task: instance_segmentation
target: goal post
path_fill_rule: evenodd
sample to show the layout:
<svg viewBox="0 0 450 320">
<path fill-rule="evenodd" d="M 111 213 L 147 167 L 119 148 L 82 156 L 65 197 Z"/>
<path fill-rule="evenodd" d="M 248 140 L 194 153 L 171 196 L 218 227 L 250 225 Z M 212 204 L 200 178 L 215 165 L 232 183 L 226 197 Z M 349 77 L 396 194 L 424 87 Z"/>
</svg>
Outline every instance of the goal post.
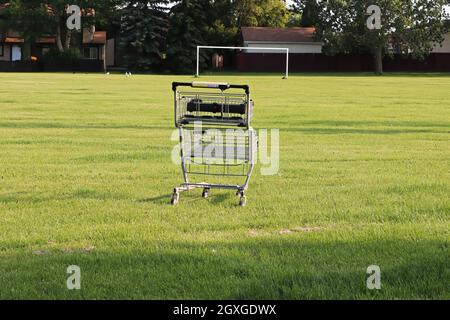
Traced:
<svg viewBox="0 0 450 320">
<path fill-rule="evenodd" d="M 284 79 L 288 79 L 289 75 L 289 48 L 285 48 L 263 47 L 241 47 L 219 46 L 197 46 L 197 51 L 196 72 L 196 77 L 200 77 L 200 50 L 203 49 L 212 49 L 233 50 L 243 50 L 276 51 L 281 51 L 286 53 L 286 67 Z"/>
</svg>

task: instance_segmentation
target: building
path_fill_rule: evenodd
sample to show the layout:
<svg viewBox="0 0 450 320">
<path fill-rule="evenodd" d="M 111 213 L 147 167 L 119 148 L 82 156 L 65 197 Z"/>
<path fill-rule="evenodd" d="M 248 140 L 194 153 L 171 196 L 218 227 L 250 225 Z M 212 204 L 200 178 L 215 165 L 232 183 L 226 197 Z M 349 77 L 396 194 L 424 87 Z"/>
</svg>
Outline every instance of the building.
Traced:
<svg viewBox="0 0 450 320">
<path fill-rule="evenodd" d="M 257 47 L 280 48 L 290 48 L 289 53 L 322 53 L 322 43 L 314 39 L 315 28 L 310 27 L 308 28 L 297 27 L 289 28 L 252 27 L 241 27 L 243 47 Z M 251 50 L 252 53 L 268 53 L 264 50 Z"/>
<path fill-rule="evenodd" d="M 78 37 L 77 45 L 80 49 L 81 55 L 81 60 L 86 60 L 85 65 L 94 66 L 98 66 L 94 69 L 101 69 L 103 72 L 109 66 L 115 65 L 115 42 L 113 38 L 108 40 L 106 31 L 96 31 L 94 26 L 90 28 L 84 28 L 81 33 L 74 33 L 72 37 Z M 11 63 L 24 60 L 23 53 L 24 40 L 19 33 L 13 30 L 0 30 L 0 63 Z M 53 48 L 56 48 L 56 35 L 41 35 L 31 46 L 31 55 L 33 59 L 39 61 L 44 59 L 46 54 Z M 8 6 L 8 4 L 0 5 L 0 11 Z"/>
<path fill-rule="evenodd" d="M 6 33 L 0 33 L 0 61 L 15 61 L 22 60 L 22 51 L 23 39 L 18 36 L 18 34 L 11 32 Z"/>
<path fill-rule="evenodd" d="M 92 32 L 87 29 L 83 30 L 81 49 L 81 58 L 84 60 L 96 60 L 104 71 L 107 67 L 107 63 L 114 64 L 114 42 L 107 41 L 107 35 L 106 31 L 98 31 Z M 24 43 L 24 39 L 19 36 L 16 32 L 9 30 L 4 34 L 0 34 L 0 61 L 9 62 L 14 62 L 23 60 L 22 52 Z M 52 48 L 56 48 L 56 36 L 46 36 L 39 37 L 31 47 L 31 54 L 34 59 L 38 60 L 42 60 L 45 56 Z M 108 52 L 113 57 L 107 57 Z M 108 42 L 112 47 L 107 47 Z"/>
<path fill-rule="evenodd" d="M 439 45 L 440 44 L 435 45 L 433 50 L 432 53 L 450 53 L 450 33 L 448 33 L 444 36 L 444 40 L 443 43 Z"/>
<path fill-rule="evenodd" d="M 446 54 L 450 53 L 450 33 L 446 33 L 443 37 L 444 38 L 442 43 L 440 44 L 437 43 L 433 44 L 433 48 L 431 52 L 429 53 L 434 54 L 442 54 L 442 53 Z M 412 53 L 412 51 L 410 50 L 406 51 L 402 49 L 402 45 L 394 38 L 392 38 L 389 42 L 387 48 L 389 53 L 394 54 L 399 54 Z"/>
</svg>

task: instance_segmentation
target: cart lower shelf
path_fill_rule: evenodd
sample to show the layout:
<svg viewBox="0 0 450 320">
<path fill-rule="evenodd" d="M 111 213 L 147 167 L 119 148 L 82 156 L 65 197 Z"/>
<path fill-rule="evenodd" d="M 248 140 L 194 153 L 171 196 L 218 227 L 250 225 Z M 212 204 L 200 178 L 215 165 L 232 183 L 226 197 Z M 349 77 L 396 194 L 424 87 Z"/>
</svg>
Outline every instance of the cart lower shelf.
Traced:
<svg viewBox="0 0 450 320">
<path fill-rule="evenodd" d="M 239 204 L 242 208 L 246 205 L 247 201 L 245 194 L 245 190 L 242 186 L 236 185 L 209 184 L 205 183 L 184 183 L 178 187 L 175 188 L 171 198 L 171 204 L 176 206 L 179 202 L 180 198 L 180 193 L 191 190 L 196 189 L 203 189 L 202 196 L 205 199 L 209 197 L 210 191 L 212 189 L 217 189 L 236 190 L 236 195 L 240 197 Z"/>
</svg>

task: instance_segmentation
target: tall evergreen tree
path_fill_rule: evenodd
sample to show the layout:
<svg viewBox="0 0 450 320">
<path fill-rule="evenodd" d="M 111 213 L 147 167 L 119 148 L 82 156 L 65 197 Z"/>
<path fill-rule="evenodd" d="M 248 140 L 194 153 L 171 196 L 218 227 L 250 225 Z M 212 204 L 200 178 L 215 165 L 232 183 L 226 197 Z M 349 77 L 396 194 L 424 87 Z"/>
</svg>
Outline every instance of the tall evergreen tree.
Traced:
<svg viewBox="0 0 450 320">
<path fill-rule="evenodd" d="M 172 8 L 169 15 L 169 29 L 167 41 L 167 57 L 169 65 L 174 72 L 191 73 L 194 71 L 196 62 L 196 49 L 197 45 L 207 45 L 206 39 L 208 32 L 208 15 L 211 9 L 211 2 L 208 0 L 182 0 Z M 207 58 L 206 51 L 201 51 L 200 63 L 204 68 Z"/>
<path fill-rule="evenodd" d="M 316 1 L 314 0 L 303 0 L 298 3 L 299 5 L 299 9 L 301 10 L 302 16 L 300 24 L 303 27 L 312 27 L 316 25 L 318 17 L 319 11 L 319 9 Z"/>
<path fill-rule="evenodd" d="M 164 0 L 155 0 L 151 1 L 141 0 L 136 1 L 128 1 L 121 10 L 120 37 L 121 50 L 123 51 L 123 60 L 128 67 L 134 69 L 148 70 L 156 67 L 160 65 L 163 58 L 164 47 L 166 39 L 168 26 L 168 20 L 167 13 L 163 5 L 168 3 Z"/>
</svg>

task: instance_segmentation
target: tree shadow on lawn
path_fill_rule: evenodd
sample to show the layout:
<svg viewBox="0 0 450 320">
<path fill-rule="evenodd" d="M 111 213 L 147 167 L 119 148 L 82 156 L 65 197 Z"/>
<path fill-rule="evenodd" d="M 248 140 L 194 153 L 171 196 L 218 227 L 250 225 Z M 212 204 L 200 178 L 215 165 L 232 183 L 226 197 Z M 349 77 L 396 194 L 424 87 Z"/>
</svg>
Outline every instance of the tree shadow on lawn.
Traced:
<svg viewBox="0 0 450 320">
<path fill-rule="evenodd" d="M 282 132 L 300 132 L 318 134 L 374 134 L 385 135 L 408 134 L 421 134 L 425 133 L 436 134 L 446 134 L 450 133 L 450 123 L 439 122 L 407 121 L 400 121 L 396 120 L 388 121 L 364 121 L 350 120 L 346 121 L 332 120 L 312 120 L 310 121 L 284 121 L 278 122 L 279 127 Z M 296 126 L 289 126 L 293 124 Z"/>
<path fill-rule="evenodd" d="M 391 120 L 382 121 L 350 120 L 309 120 L 301 121 L 297 124 L 304 125 L 316 125 L 320 126 L 343 127 L 374 127 L 399 127 L 426 128 L 443 128 L 450 129 L 450 122 L 445 123 L 445 122 L 416 121 L 411 121 L 397 120 Z"/>
<path fill-rule="evenodd" d="M 108 191 L 101 191 L 82 188 L 74 191 L 55 194 L 51 194 L 44 192 L 35 192 L 23 191 L 1 194 L 0 195 L 0 203 L 8 204 L 13 203 L 39 203 L 53 201 L 58 201 L 81 200 L 87 199 L 98 200 L 129 200 L 130 196 L 127 194 Z M 214 204 L 218 204 L 228 200 L 233 196 L 229 192 L 225 193 L 213 194 L 206 200 L 201 197 L 201 189 L 181 193 L 180 201 L 186 202 L 209 201 Z M 160 205 L 170 205 L 170 200 L 172 195 L 171 193 L 158 196 L 136 200 L 139 203 L 152 203 Z"/>
<path fill-rule="evenodd" d="M 53 201 L 76 200 L 86 199 L 99 200 L 125 200 L 129 199 L 129 194 L 107 191 L 100 191 L 83 188 L 69 192 L 59 193 L 54 194 L 43 192 L 34 192 L 24 191 L 2 194 L 0 194 L 0 203 L 37 203 Z"/>
<path fill-rule="evenodd" d="M 140 242 L 123 243 L 114 251 L 103 250 L 99 245 L 93 252 L 68 254 L 50 249 L 47 254 L 37 256 L 30 253 L 4 256 L 0 261 L 2 287 L 0 293 L 2 299 L 44 298 L 71 299 L 87 298 L 92 299 L 315 299 L 387 299 L 424 299 L 450 298 L 449 243 L 444 241 L 423 241 L 398 239 L 382 240 L 353 239 L 349 241 L 328 240 L 317 232 L 312 238 L 305 234 L 287 235 L 261 233 L 267 235 L 249 236 L 246 240 L 238 241 L 179 242 L 167 241 L 144 244 Z M 66 287 L 67 274 L 66 270 L 68 265 L 79 265 L 82 271 L 82 291 L 69 291 Z M 382 289 L 373 291 L 366 288 L 367 270 L 368 265 L 380 265 Z"/>
<path fill-rule="evenodd" d="M 180 195 L 180 201 L 187 202 L 208 201 L 214 204 L 218 204 L 226 201 L 231 198 L 230 193 L 218 193 L 220 194 L 214 193 L 210 194 L 207 200 L 203 199 L 201 195 L 201 187 L 197 190 L 193 190 L 186 192 L 182 192 Z M 141 199 L 137 200 L 137 202 L 144 203 L 149 203 L 149 202 L 160 205 L 169 204 L 171 199 L 172 193 L 171 194 L 167 194 L 154 197 Z"/>
<path fill-rule="evenodd" d="M 15 121 L 8 121 L 4 122 L 0 122 L 0 128 L 34 129 L 94 129 L 128 129 L 163 130 L 171 130 L 171 127 L 167 126 L 145 125 L 137 125 L 119 124 L 115 125 L 105 124 L 79 124 L 71 123 L 49 122 L 37 122 Z"/>
<path fill-rule="evenodd" d="M 386 135 L 409 134 L 429 133 L 438 134 L 446 134 L 450 133 L 450 130 L 445 131 L 445 130 L 416 129 L 366 129 L 344 128 L 322 128 L 300 127 L 289 127 L 279 129 L 284 132 L 299 132 L 317 134 L 327 134 L 331 135 L 338 134 L 365 134 Z"/>
<path fill-rule="evenodd" d="M 156 204 L 161 204 L 159 205 L 166 204 L 170 204 L 170 201 L 172 194 L 164 194 L 166 195 L 161 195 L 159 196 L 141 199 L 137 200 L 137 202 L 142 203 L 148 203 L 150 202 Z"/>
</svg>

